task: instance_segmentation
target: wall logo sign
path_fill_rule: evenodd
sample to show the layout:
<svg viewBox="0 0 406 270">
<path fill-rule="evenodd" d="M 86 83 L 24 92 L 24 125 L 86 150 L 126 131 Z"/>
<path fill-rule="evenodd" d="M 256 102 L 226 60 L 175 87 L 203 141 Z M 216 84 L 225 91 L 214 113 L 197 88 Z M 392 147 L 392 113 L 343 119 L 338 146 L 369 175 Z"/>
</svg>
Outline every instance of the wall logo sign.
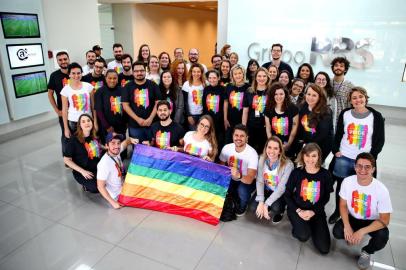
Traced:
<svg viewBox="0 0 406 270">
<path fill-rule="evenodd" d="M 10 65 L 10 69 L 13 69 L 29 67 L 40 66 L 44 65 L 44 60 L 42 48 L 42 44 L 38 43 L 34 44 L 12 44 L 6 45 Z"/>
<path fill-rule="evenodd" d="M 27 49 L 19 49 L 16 54 L 17 54 L 18 59 L 23 60 L 21 61 L 28 59 L 28 53 Z"/>
<path fill-rule="evenodd" d="M 313 65 L 317 63 L 319 58 L 324 66 L 329 67 L 331 62 L 335 57 L 344 56 L 351 62 L 351 67 L 357 69 L 364 69 L 369 68 L 373 65 L 374 59 L 372 53 L 368 50 L 373 44 L 373 40 L 369 38 L 364 38 L 355 42 L 351 39 L 346 37 L 337 37 L 332 39 L 326 38 L 313 37 L 311 43 L 309 56 L 306 58 L 306 52 L 300 51 L 293 52 L 290 50 L 284 50 L 282 56 L 282 61 L 289 63 L 294 63 L 299 65 L 305 62 L 308 62 Z M 248 47 L 247 54 L 250 59 L 255 59 L 260 62 L 265 62 L 271 60 L 270 52 L 271 48 L 261 48 L 261 44 L 257 42 L 253 42 Z"/>
</svg>

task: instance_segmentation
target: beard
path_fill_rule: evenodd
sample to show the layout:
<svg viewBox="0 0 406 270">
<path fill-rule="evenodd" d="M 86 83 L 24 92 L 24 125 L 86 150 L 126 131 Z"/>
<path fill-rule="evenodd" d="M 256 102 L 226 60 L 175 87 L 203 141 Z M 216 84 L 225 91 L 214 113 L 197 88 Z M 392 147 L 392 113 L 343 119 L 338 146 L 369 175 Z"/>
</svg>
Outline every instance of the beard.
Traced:
<svg viewBox="0 0 406 270">
<path fill-rule="evenodd" d="M 170 115 L 160 115 L 158 116 L 160 120 L 161 121 L 165 121 L 169 119 Z"/>
<path fill-rule="evenodd" d="M 344 75 L 345 71 L 343 71 L 340 69 L 335 69 L 334 71 L 333 69 L 333 74 L 337 76 L 339 76 Z"/>
<path fill-rule="evenodd" d="M 128 72 L 129 71 L 131 70 L 131 66 L 123 66 L 124 71 Z"/>
<path fill-rule="evenodd" d="M 122 55 L 116 55 L 114 56 L 116 61 L 121 61 Z"/>
</svg>

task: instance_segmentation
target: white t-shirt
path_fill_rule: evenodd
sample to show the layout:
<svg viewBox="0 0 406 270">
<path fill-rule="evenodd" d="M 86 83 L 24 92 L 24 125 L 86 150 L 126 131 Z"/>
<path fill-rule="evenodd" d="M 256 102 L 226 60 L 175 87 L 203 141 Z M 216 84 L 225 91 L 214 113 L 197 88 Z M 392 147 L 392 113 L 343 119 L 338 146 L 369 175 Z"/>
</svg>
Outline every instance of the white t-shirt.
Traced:
<svg viewBox="0 0 406 270">
<path fill-rule="evenodd" d="M 146 78 L 147 79 L 148 79 L 154 82 L 158 85 L 159 85 L 160 81 L 160 74 L 153 74 L 147 73 Z"/>
<path fill-rule="evenodd" d="M 93 68 L 91 68 L 87 65 L 83 65 L 85 66 L 82 66 L 82 75 L 84 76 L 88 74 L 88 73 L 92 73 L 93 72 Z"/>
<path fill-rule="evenodd" d="M 102 157 L 97 166 L 97 180 L 106 181 L 106 189 L 110 195 L 114 200 L 117 200 L 122 188 L 123 183 L 123 179 L 121 177 L 121 170 L 116 163 L 122 164 L 120 157 L 113 157 L 116 161 L 115 163 L 107 153 Z"/>
<path fill-rule="evenodd" d="M 245 177 L 248 173 L 248 169 L 252 169 L 257 170 L 258 164 L 258 153 L 249 145 L 247 143 L 245 149 L 241 152 L 237 152 L 235 149 L 235 143 L 231 143 L 224 146 L 219 157 L 220 160 L 225 163 L 230 167 L 238 169 L 240 173 Z"/>
<path fill-rule="evenodd" d="M 346 177 L 343 181 L 339 194 L 342 199 L 346 200 L 349 213 L 355 218 L 365 220 L 374 220 L 379 218 L 379 213 L 391 213 L 393 210 L 388 190 L 381 182 L 374 178 L 368 186 L 362 186 L 358 184 L 356 175 Z"/>
<path fill-rule="evenodd" d="M 187 81 L 182 85 L 182 90 L 187 93 L 188 93 L 188 108 L 190 115 L 199 115 L 203 113 L 203 100 L 202 102 L 203 94 L 203 89 L 204 89 L 203 85 L 196 86 L 190 85 L 188 81 Z"/>
<path fill-rule="evenodd" d="M 68 120 L 70 121 L 77 122 L 81 114 L 86 113 L 91 114 L 91 102 L 90 95 L 94 87 L 90 84 L 82 81 L 82 85 L 81 89 L 77 90 L 73 90 L 69 84 L 64 87 L 61 91 L 61 96 L 67 97 L 69 102 L 68 115 Z"/>
<path fill-rule="evenodd" d="M 112 60 L 114 61 L 109 62 L 107 66 L 107 69 L 113 69 L 119 74 L 123 72 L 123 68 L 121 63 L 116 61 L 117 60 Z"/>
<path fill-rule="evenodd" d="M 344 133 L 340 145 L 340 152 L 345 156 L 351 159 L 356 159 L 357 155 L 363 152 L 370 152 L 371 148 L 372 137 L 373 131 L 373 114 L 371 113 L 366 117 L 361 119 L 355 118 L 352 114 L 350 109 L 343 114 Z"/>
<path fill-rule="evenodd" d="M 185 135 L 183 139 L 184 141 L 184 151 L 189 154 L 201 157 L 203 157 L 207 156 L 210 151 L 212 150 L 212 147 L 208 140 L 204 140 L 200 142 L 196 140 L 193 137 L 193 133 L 194 135 L 195 131 L 190 131 L 185 134 Z"/>
</svg>

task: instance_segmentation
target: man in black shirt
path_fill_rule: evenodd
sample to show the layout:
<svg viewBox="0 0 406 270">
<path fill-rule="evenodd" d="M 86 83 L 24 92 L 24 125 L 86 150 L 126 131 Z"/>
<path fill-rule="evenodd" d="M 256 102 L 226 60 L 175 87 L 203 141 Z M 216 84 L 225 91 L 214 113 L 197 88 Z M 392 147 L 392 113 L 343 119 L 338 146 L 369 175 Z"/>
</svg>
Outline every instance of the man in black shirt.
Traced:
<svg viewBox="0 0 406 270">
<path fill-rule="evenodd" d="M 60 93 L 62 89 L 65 85 L 69 83 L 68 66 L 70 63 L 68 52 L 63 51 L 56 53 L 56 59 L 58 64 L 60 68 L 52 73 L 49 80 L 47 88 L 48 88 L 48 97 L 49 101 L 55 112 L 58 116 L 61 129 L 62 133 L 61 139 L 62 149 L 62 154 L 65 152 L 67 141 L 64 136 L 64 127 L 62 117 L 62 102 Z M 56 96 L 56 102 L 55 100 L 54 93 Z"/>
<path fill-rule="evenodd" d="M 99 89 L 105 85 L 105 79 L 103 73 L 104 65 L 105 65 L 104 61 L 100 59 L 96 59 L 95 62 L 93 71 L 82 77 L 82 81 L 90 83 L 94 88 L 95 92 Z"/>
<path fill-rule="evenodd" d="M 123 67 L 123 72 L 118 75 L 118 82 L 120 86 L 124 88 L 128 82 L 135 80 L 134 79 L 132 69 L 132 65 L 133 61 L 132 57 L 128 54 L 123 54 L 121 59 L 121 63 Z"/>
<path fill-rule="evenodd" d="M 283 48 L 284 47 L 280 44 L 278 43 L 272 45 L 271 50 L 272 61 L 265 63 L 261 66 L 268 70 L 269 66 L 272 64 L 276 66 L 280 72 L 283 70 L 289 71 L 293 78 L 294 76 L 293 71 L 290 65 L 282 61 L 281 59 Z"/>
<path fill-rule="evenodd" d="M 151 128 L 149 141 L 145 143 L 158 147 L 162 149 L 170 149 L 177 152 L 177 146 L 180 145 L 180 141 L 183 137 L 185 133 L 183 128 L 177 123 L 173 121 L 170 117 L 171 112 L 169 102 L 165 100 L 160 100 L 157 104 L 157 114 L 160 121 L 158 121 L 152 124 Z"/>
<path fill-rule="evenodd" d="M 140 61 L 136 61 L 132 66 L 134 77 L 134 81 L 127 84 L 125 88 L 122 89 L 122 102 L 123 108 L 129 117 L 129 133 L 130 137 L 138 139 L 142 141 L 148 140 L 151 125 L 156 113 L 156 104 L 158 100 L 161 100 L 161 94 L 157 85 L 153 82 L 147 79 L 146 78 L 146 72 L 144 63 Z"/>
</svg>

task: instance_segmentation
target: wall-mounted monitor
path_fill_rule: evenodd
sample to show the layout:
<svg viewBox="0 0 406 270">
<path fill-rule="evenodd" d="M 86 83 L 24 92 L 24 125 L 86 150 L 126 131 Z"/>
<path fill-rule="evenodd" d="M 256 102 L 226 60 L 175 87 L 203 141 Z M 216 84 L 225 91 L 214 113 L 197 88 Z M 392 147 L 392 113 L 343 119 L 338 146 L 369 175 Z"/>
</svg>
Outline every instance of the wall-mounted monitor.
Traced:
<svg viewBox="0 0 406 270">
<path fill-rule="evenodd" d="M 9 13 L 1 12 L 0 17 L 2 25 L 4 38 L 40 38 L 40 32 L 37 14 L 19 13 Z"/>
<path fill-rule="evenodd" d="M 11 69 L 31 67 L 44 65 L 44 61 L 42 48 L 42 44 L 38 43 L 36 44 L 14 44 L 6 45 L 8 54 L 8 57 Z"/>
<path fill-rule="evenodd" d="M 45 71 L 39 71 L 35 72 L 27 73 L 12 75 L 13 85 L 14 85 L 15 97 L 18 98 L 37 94 L 47 92 L 47 77 Z"/>
</svg>

